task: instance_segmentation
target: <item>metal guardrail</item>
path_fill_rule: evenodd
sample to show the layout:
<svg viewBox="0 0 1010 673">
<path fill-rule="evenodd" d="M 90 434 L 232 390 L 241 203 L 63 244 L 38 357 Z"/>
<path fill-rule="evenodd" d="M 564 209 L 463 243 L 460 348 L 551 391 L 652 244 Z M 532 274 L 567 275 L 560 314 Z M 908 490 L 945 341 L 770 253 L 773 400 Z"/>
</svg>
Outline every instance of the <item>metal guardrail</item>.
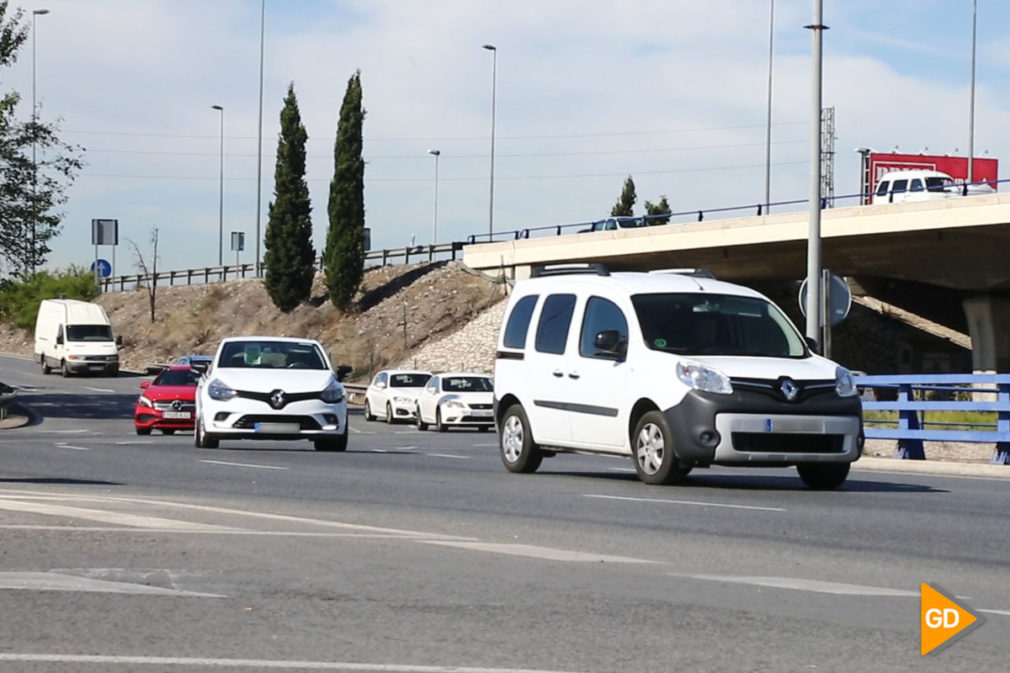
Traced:
<svg viewBox="0 0 1010 673">
<path fill-rule="evenodd" d="M 895 420 L 866 420 L 864 414 L 864 434 L 868 439 L 897 439 L 896 458 L 925 460 L 923 441 L 995 443 L 996 447 L 991 464 L 1010 465 L 1010 374 L 943 374 L 939 375 L 871 375 L 854 377 L 857 387 L 872 389 L 876 400 L 863 402 L 864 411 L 898 412 Z M 969 411 L 995 414 L 995 423 L 981 423 L 930 421 L 924 415 L 929 411 Z"/>
<path fill-rule="evenodd" d="M 155 282 L 160 285 L 167 281 L 167 286 L 182 285 L 205 284 L 258 276 L 255 263 L 247 263 L 160 272 L 154 274 Z M 439 255 L 449 255 L 451 260 L 455 260 L 458 252 L 462 250 L 464 243 L 460 242 L 443 243 L 368 251 L 364 256 L 366 266 L 371 262 L 377 262 L 383 266 L 402 258 L 404 264 L 410 263 L 412 257 L 416 261 L 426 260 L 433 263 Z M 150 282 L 153 274 L 133 274 L 100 279 L 100 287 L 103 292 L 122 291 Z M 321 257 L 314 263 L 317 271 L 323 269 L 323 261 Z M 264 270 L 261 263 L 259 271 Z"/>
</svg>

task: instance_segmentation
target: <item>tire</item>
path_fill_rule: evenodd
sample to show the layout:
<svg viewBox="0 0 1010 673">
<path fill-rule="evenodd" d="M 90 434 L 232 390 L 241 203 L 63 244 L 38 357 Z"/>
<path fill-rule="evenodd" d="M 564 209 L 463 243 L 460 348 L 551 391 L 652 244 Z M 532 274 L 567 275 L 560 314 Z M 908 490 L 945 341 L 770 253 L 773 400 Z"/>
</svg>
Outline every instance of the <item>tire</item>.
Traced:
<svg viewBox="0 0 1010 673">
<path fill-rule="evenodd" d="M 376 421 L 376 416 L 371 413 L 371 409 L 370 404 L 367 397 L 364 404 L 364 417 L 366 421 Z"/>
<path fill-rule="evenodd" d="M 440 409 L 436 408 L 435 426 L 436 432 L 445 432 L 449 429 L 442 421 L 440 411 Z"/>
<path fill-rule="evenodd" d="M 501 459 L 508 470 L 515 473 L 533 473 L 539 468 L 544 456 L 540 449 L 534 442 L 527 417 L 521 405 L 515 404 L 508 408 L 502 417 L 499 434 L 499 443 Z"/>
<path fill-rule="evenodd" d="M 163 435 L 174 435 L 175 431 L 174 429 L 164 429 L 161 431 Z"/>
<path fill-rule="evenodd" d="M 386 412 L 385 419 L 386 423 L 390 425 L 394 424 L 395 420 L 392 409 L 391 405 L 388 401 L 386 404 Z"/>
<path fill-rule="evenodd" d="M 801 479 L 808 488 L 815 490 L 834 490 L 838 488 L 845 482 L 850 470 L 850 463 L 829 463 L 825 464 L 807 464 L 797 465 L 797 470 Z"/>
<path fill-rule="evenodd" d="M 61 361 L 60 368 L 60 372 L 63 377 L 67 379 L 70 375 L 70 371 L 68 366 L 65 361 Z"/>
<path fill-rule="evenodd" d="M 346 433 L 342 435 L 313 440 L 314 449 L 318 451 L 337 452 L 346 452 L 348 436 Z"/>
<path fill-rule="evenodd" d="M 146 428 L 136 427 L 136 434 L 142 436 L 148 436 L 152 432 L 150 428 Z"/>
<path fill-rule="evenodd" d="M 679 465 L 674 447 L 672 432 L 663 414 L 657 411 L 649 411 L 640 418 L 631 437 L 632 456 L 639 479 L 646 484 L 655 485 L 665 485 L 679 483 L 691 469 Z"/>
<path fill-rule="evenodd" d="M 41 363 L 41 370 L 43 375 L 49 375 L 52 371 L 51 367 L 47 364 L 45 359 L 45 355 L 43 354 L 40 361 Z"/>
<path fill-rule="evenodd" d="M 418 405 L 415 410 L 416 418 L 415 423 L 418 430 L 422 431 L 427 430 L 428 424 L 422 420 L 420 406 Z"/>
<path fill-rule="evenodd" d="M 194 443 L 197 448 L 217 449 L 219 445 L 219 440 L 215 437 L 209 435 L 205 432 L 202 417 L 198 417 L 195 424 L 194 433 Z"/>
</svg>

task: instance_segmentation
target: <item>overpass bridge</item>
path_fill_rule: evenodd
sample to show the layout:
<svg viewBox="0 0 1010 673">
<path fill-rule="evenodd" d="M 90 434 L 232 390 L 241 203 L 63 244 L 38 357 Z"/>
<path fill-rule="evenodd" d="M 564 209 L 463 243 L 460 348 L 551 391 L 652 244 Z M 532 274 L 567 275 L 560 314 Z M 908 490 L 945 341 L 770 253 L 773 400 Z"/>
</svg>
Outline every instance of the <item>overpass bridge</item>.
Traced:
<svg viewBox="0 0 1010 673">
<path fill-rule="evenodd" d="M 980 372 L 1010 371 L 1010 193 L 995 193 L 933 201 L 859 206 L 822 210 L 821 226 L 823 267 L 848 278 L 857 293 L 864 293 L 971 336 L 973 367 Z M 605 262 L 611 269 L 634 270 L 691 267 L 709 268 L 721 279 L 760 287 L 793 286 L 806 276 L 808 213 L 803 211 L 610 231 L 580 233 L 468 245 L 463 248 L 463 262 L 474 268 L 492 272 L 503 269 L 514 278 L 527 277 L 532 263 Z"/>
</svg>

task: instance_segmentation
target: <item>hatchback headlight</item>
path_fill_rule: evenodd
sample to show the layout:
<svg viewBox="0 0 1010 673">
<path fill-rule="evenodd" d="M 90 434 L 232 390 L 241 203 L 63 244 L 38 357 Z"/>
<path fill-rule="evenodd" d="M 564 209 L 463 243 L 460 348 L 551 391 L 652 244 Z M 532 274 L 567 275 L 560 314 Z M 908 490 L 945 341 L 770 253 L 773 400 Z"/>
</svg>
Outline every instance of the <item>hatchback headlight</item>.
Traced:
<svg viewBox="0 0 1010 673">
<path fill-rule="evenodd" d="M 337 381 L 332 380 L 328 386 L 324 389 L 320 395 L 322 401 L 328 404 L 335 404 L 344 400 L 344 389 Z"/>
<path fill-rule="evenodd" d="M 702 363 L 688 360 L 676 363 L 676 373 L 679 380 L 691 388 L 700 391 L 722 394 L 733 394 L 733 389 L 729 377 L 718 370 Z"/>
<path fill-rule="evenodd" d="M 137 403 L 142 406 L 149 407 L 153 407 L 153 403 L 146 397 L 144 395 L 140 395 L 137 400 Z"/>
<path fill-rule="evenodd" d="M 442 401 L 444 406 L 449 409 L 454 409 L 461 410 L 466 408 L 466 405 L 459 401 L 454 399 Z"/>
<path fill-rule="evenodd" d="M 409 397 L 405 396 L 393 396 L 393 402 L 400 406 L 413 406 L 415 400 Z"/>
<path fill-rule="evenodd" d="M 850 371 L 843 367 L 837 367 L 835 373 L 835 385 L 836 393 L 841 397 L 845 397 L 854 396 L 858 394 L 854 379 Z"/>
<path fill-rule="evenodd" d="M 210 398 L 219 401 L 226 401 L 236 397 L 236 392 L 218 379 L 213 379 L 208 385 L 208 394 Z"/>
</svg>

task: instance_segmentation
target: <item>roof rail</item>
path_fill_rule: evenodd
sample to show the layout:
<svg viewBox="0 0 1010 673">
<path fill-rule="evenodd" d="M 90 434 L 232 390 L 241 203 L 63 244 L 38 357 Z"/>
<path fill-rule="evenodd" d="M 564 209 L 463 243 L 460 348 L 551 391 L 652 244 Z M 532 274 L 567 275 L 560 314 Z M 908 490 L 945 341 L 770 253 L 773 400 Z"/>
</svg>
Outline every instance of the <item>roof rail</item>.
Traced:
<svg viewBox="0 0 1010 673">
<path fill-rule="evenodd" d="M 662 269 L 650 270 L 649 273 L 656 274 L 672 274 L 685 275 L 694 277 L 707 278 L 715 280 L 717 277 L 711 270 L 699 268 L 671 268 L 669 269 Z"/>
<path fill-rule="evenodd" d="M 585 274 L 593 274 L 601 276 L 610 276 L 609 270 L 604 263 L 569 263 L 565 264 L 532 264 L 530 278 L 558 275 Z"/>
</svg>

